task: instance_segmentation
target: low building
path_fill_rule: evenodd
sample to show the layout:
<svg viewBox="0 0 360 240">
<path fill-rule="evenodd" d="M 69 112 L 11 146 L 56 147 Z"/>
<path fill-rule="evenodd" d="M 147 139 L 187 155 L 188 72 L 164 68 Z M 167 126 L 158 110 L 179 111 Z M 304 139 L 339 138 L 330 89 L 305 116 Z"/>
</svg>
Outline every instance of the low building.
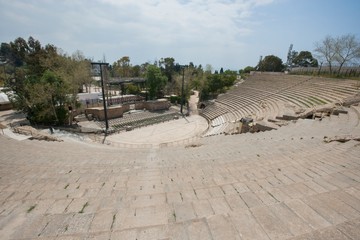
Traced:
<svg viewBox="0 0 360 240">
<path fill-rule="evenodd" d="M 13 107 L 7 95 L 3 92 L 2 93 L 2 88 L 0 88 L 0 111 L 9 110 L 13 108 Z"/>
</svg>

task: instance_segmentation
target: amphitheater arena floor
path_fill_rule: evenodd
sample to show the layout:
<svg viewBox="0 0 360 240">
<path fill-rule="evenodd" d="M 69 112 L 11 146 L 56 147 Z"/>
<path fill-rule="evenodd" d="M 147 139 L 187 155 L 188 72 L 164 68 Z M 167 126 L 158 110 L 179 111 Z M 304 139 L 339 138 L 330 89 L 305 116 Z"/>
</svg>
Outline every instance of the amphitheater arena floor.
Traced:
<svg viewBox="0 0 360 240">
<path fill-rule="evenodd" d="M 193 146 L 177 146 L 142 148 L 135 149 L 71 141 L 67 139 L 63 142 L 49 142 L 25 140 L 19 141 L 0 134 L 0 239 L 187 239 L 360 239 L 360 143 L 356 141 L 324 143 L 324 138 L 345 134 L 360 135 L 359 119 L 353 118 L 351 114 L 343 114 L 318 121 L 310 120 L 299 120 L 277 130 L 255 134 L 248 134 L 202 138 Z"/>
<path fill-rule="evenodd" d="M 159 124 L 152 125 L 147 127 L 137 128 L 131 131 L 125 132 L 120 133 L 122 134 L 115 134 L 109 135 L 106 139 L 107 143 L 116 146 L 120 146 L 138 148 L 154 147 L 168 145 L 182 145 L 192 141 L 201 136 L 208 129 L 208 124 L 206 120 L 202 117 L 198 115 L 193 115 L 189 117 L 181 118 L 177 120 L 170 121 Z"/>
</svg>

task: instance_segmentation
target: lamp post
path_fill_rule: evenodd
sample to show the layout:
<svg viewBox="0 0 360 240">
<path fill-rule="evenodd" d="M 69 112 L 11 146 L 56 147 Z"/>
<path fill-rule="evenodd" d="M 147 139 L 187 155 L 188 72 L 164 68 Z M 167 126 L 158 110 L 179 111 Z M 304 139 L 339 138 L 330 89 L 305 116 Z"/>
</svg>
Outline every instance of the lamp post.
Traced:
<svg viewBox="0 0 360 240">
<path fill-rule="evenodd" d="M 182 71 L 183 69 L 182 74 L 182 80 L 181 95 L 181 102 L 180 111 L 183 116 L 183 112 L 184 96 L 184 71 L 186 66 L 184 66 L 186 65 L 182 66 Z"/>
<path fill-rule="evenodd" d="M 100 75 L 102 91 L 103 105 L 104 110 L 105 124 L 106 125 L 105 134 L 106 135 L 109 128 L 107 113 L 107 107 L 105 95 L 104 83 L 103 76 L 102 66 L 106 66 L 110 65 L 108 63 L 92 62 L 91 65 L 94 66 L 99 66 L 100 68 Z"/>
</svg>

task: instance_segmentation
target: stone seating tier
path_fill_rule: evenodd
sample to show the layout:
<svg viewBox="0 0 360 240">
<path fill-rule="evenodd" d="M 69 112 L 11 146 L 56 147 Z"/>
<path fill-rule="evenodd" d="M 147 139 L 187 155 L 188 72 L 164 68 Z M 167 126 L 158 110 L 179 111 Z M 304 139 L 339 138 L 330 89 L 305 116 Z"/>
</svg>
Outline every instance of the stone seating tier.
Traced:
<svg viewBox="0 0 360 240">
<path fill-rule="evenodd" d="M 341 113 L 318 120 L 301 119 L 275 131 L 227 136 L 221 135 L 200 139 L 198 143 L 187 146 L 175 146 L 143 149 L 115 148 L 111 146 L 76 141 L 50 142 L 11 139 L 4 135 L 0 135 L 0 231 L 2 239 L 187 239 L 358 239 L 360 226 L 360 183 L 359 142 L 352 140 L 344 143 L 336 142 L 324 143 L 324 136 L 360 135 L 360 106 L 345 108 L 347 114 Z M 225 114 L 222 119 L 226 121 L 231 114 Z"/>
<path fill-rule="evenodd" d="M 359 83 L 353 80 L 330 79 L 326 78 L 280 74 L 264 74 L 254 74 L 244 81 L 226 93 L 219 96 L 215 103 L 205 108 L 200 114 L 206 118 L 210 124 L 216 126 L 220 124 L 225 124 L 224 122 L 220 123 L 218 121 L 221 116 L 227 115 L 227 122 L 239 121 L 242 117 L 251 117 L 257 120 L 261 120 L 270 118 L 273 119 L 288 112 L 293 113 L 302 109 L 312 108 L 326 104 L 342 104 L 343 100 L 360 92 Z M 217 133 L 221 134 L 225 127 L 216 127 L 220 132 L 210 128 L 210 136 Z"/>
</svg>

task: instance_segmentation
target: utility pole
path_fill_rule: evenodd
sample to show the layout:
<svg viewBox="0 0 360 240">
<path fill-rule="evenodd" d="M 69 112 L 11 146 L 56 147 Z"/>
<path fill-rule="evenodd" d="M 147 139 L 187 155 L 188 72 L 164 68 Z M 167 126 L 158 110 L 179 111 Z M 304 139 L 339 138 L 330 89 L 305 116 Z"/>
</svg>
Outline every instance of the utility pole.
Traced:
<svg viewBox="0 0 360 240">
<path fill-rule="evenodd" d="M 182 76 L 182 81 L 181 96 L 181 104 L 180 111 L 183 116 L 183 112 L 184 96 L 184 74 L 185 66 L 182 66 L 182 71 L 183 69 Z"/>
<path fill-rule="evenodd" d="M 110 63 L 93 62 L 90 64 L 94 67 L 95 66 L 99 66 L 100 68 L 100 75 L 102 91 L 103 105 L 104 111 L 105 123 L 106 127 L 105 132 L 105 134 L 106 136 L 109 128 L 107 112 L 107 107 L 105 95 L 104 81 L 103 76 L 103 69 L 102 71 L 103 66 L 108 66 L 109 64 Z"/>
</svg>

